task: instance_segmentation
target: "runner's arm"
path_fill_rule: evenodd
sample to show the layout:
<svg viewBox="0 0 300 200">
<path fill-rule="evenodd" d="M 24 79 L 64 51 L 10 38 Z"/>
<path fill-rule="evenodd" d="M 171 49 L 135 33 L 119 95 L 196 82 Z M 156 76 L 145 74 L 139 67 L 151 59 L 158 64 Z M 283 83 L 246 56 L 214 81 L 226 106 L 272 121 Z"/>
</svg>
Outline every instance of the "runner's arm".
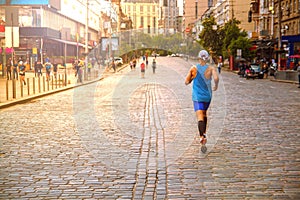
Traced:
<svg viewBox="0 0 300 200">
<path fill-rule="evenodd" d="M 212 69 L 212 74 L 214 81 L 215 85 L 214 83 L 213 91 L 216 91 L 218 88 L 219 79 L 218 74 L 216 71 L 217 70 L 213 67 L 211 67 Z"/>
<path fill-rule="evenodd" d="M 185 84 L 187 85 L 191 83 L 192 81 L 196 76 L 196 68 L 193 66 L 192 66 L 188 73 L 186 77 Z"/>
</svg>

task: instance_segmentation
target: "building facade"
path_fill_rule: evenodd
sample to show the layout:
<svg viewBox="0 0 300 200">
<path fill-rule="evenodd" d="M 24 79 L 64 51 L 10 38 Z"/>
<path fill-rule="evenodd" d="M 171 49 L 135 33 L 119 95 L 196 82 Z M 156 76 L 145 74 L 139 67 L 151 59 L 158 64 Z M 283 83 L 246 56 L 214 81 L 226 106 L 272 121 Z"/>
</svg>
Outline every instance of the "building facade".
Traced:
<svg viewBox="0 0 300 200">
<path fill-rule="evenodd" d="M 274 0 L 274 11 L 275 11 L 274 15 L 276 16 L 274 22 L 274 37 L 276 38 L 281 37 L 281 44 L 278 44 L 277 48 L 279 48 L 285 50 L 284 54 L 285 58 L 286 58 L 291 55 L 296 55 L 296 54 L 300 55 L 300 0 Z M 279 20 L 278 16 L 281 16 L 281 19 Z M 281 10 L 281 13 L 279 13 L 279 10 Z"/>
<path fill-rule="evenodd" d="M 298 54 L 300 56 L 300 0 L 252 0 L 251 5 L 251 9 L 253 13 L 252 18 L 256 26 L 256 33 L 257 35 L 255 42 L 257 45 L 257 52 L 259 57 L 265 57 L 268 59 L 272 58 L 276 60 L 283 69 L 290 69 L 289 62 L 290 64 L 289 56 Z"/>
<path fill-rule="evenodd" d="M 132 25 L 133 29 L 138 29 L 142 31 L 151 35 L 161 33 L 173 33 L 178 31 L 179 24 L 179 20 L 183 20 L 180 18 L 178 18 L 179 9 L 177 6 L 177 0 L 123 0 L 121 3 L 122 12 L 128 17 L 132 20 Z"/>
<path fill-rule="evenodd" d="M 158 27 L 159 23 L 159 19 L 160 13 L 159 6 L 158 2 L 153 2 L 152 0 L 146 1 L 131 1 L 125 0 L 127 1 L 122 1 L 121 4 L 122 11 L 127 17 L 131 19 L 132 23 L 132 28 L 136 30 L 140 30 L 145 33 L 152 34 L 157 34 Z"/>
<path fill-rule="evenodd" d="M 0 1 L 0 16 L 3 26 L 0 36 L 1 44 L 1 62 L 4 63 L 8 57 L 13 56 L 19 59 L 25 60 L 32 65 L 35 61 L 40 60 L 43 62 L 47 57 L 54 59 L 60 59 L 60 62 L 70 62 L 70 58 L 80 57 L 87 49 L 91 49 L 99 42 L 100 32 L 100 20 L 99 15 L 94 8 L 100 6 L 99 2 L 93 0 L 93 4 L 86 4 L 87 1 L 82 1 L 78 0 L 74 1 L 69 0 L 59 1 L 51 1 L 39 0 L 33 4 L 28 1 L 10 1 L 9 5 L 6 1 Z M 86 32 L 86 24 L 88 28 Z"/>
<path fill-rule="evenodd" d="M 187 31 L 191 31 L 195 27 L 195 23 L 197 23 L 200 19 L 200 22 L 202 17 L 212 6 L 212 1 L 210 0 L 185 0 L 184 3 L 184 26 Z"/>
</svg>

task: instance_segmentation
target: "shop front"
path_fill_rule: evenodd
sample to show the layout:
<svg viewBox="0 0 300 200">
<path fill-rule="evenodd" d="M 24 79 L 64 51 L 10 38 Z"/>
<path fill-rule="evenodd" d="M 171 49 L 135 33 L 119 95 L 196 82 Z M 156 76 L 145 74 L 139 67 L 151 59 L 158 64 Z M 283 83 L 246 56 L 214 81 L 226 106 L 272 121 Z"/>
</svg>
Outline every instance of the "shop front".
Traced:
<svg viewBox="0 0 300 200">
<path fill-rule="evenodd" d="M 286 36 L 282 36 L 282 40 L 285 41 L 287 41 L 287 52 L 286 69 L 291 70 L 293 70 L 294 66 L 296 65 L 299 60 L 298 58 L 300 57 L 300 34 L 298 35 Z"/>
</svg>

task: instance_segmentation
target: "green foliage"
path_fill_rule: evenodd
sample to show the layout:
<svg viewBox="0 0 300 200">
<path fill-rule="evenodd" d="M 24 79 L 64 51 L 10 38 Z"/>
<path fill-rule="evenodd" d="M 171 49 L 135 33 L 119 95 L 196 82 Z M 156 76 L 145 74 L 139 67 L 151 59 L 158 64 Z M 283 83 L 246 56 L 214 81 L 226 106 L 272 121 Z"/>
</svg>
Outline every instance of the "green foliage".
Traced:
<svg viewBox="0 0 300 200">
<path fill-rule="evenodd" d="M 239 28 L 240 21 L 233 19 L 228 22 L 222 27 L 218 26 L 215 21 L 215 17 L 205 18 L 202 24 L 204 28 L 199 35 L 200 39 L 199 43 L 206 49 L 210 50 L 214 55 L 212 56 L 217 56 L 221 55 L 225 58 L 227 58 L 231 55 L 236 55 L 236 49 L 242 49 L 243 56 L 250 58 L 253 57 L 249 49 L 251 47 L 251 43 L 249 39 L 247 39 L 247 33 Z"/>
<path fill-rule="evenodd" d="M 222 48 L 219 48 L 223 46 L 224 32 L 221 27 L 217 26 L 217 24 L 214 17 L 212 17 L 204 19 L 203 24 L 202 24 L 204 28 L 200 34 L 200 36 L 199 34 L 200 39 L 199 43 L 206 49 L 210 50 L 212 52 L 216 55 L 221 55 L 222 53 Z"/>
<path fill-rule="evenodd" d="M 246 58 L 250 58 L 250 60 L 253 56 L 253 55 L 250 50 L 251 45 L 252 46 L 249 39 L 242 36 L 239 36 L 237 40 L 233 40 L 228 47 L 231 51 L 233 56 L 236 57 L 237 57 L 237 49 L 241 49 L 242 53 L 242 57 Z"/>
<path fill-rule="evenodd" d="M 247 33 L 246 32 L 241 30 L 238 25 L 240 24 L 240 21 L 236 20 L 237 19 L 233 19 L 231 20 L 225 24 L 224 29 L 224 33 L 225 35 L 222 48 L 223 56 L 226 58 L 230 56 L 230 55 L 234 53 L 234 49 L 231 49 L 230 47 L 231 43 L 235 42 L 236 39 L 240 37 L 246 38 L 247 37 Z M 242 50 L 243 46 L 242 46 L 237 47 Z M 250 45 L 250 42 L 251 41 L 247 40 L 249 43 Z"/>
<path fill-rule="evenodd" d="M 147 34 L 142 31 L 138 30 L 132 30 L 129 32 L 121 32 L 118 37 L 121 38 L 118 55 L 123 55 L 128 53 L 133 50 L 142 50 L 144 54 L 148 48 L 149 49 L 148 54 L 153 50 L 164 50 L 161 55 L 166 54 L 166 52 L 170 52 L 167 54 L 177 53 L 188 54 L 191 56 L 195 56 L 199 53 L 200 48 L 199 44 L 194 42 L 190 37 L 184 37 L 184 34 L 180 33 L 165 35 L 167 34 L 161 34 L 150 36 L 152 35 Z"/>
</svg>

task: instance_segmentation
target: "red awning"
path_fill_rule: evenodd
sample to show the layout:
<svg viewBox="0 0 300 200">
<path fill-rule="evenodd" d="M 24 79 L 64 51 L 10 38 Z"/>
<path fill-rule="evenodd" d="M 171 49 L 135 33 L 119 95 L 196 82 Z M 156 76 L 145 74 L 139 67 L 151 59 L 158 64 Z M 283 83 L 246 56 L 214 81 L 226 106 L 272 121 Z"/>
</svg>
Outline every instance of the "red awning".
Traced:
<svg viewBox="0 0 300 200">
<path fill-rule="evenodd" d="M 252 45 L 254 46 L 250 47 L 250 51 L 252 51 L 256 50 L 258 46 L 256 45 Z"/>
<path fill-rule="evenodd" d="M 300 58 L 300 55 L 292 55 L 290 56 L 288 57 L 290 58 Z"/>
<path fill-rule="evenodd" d="M 5 32 L 5 25 L 0 25 L 0 32 Z"/>
</svg>

